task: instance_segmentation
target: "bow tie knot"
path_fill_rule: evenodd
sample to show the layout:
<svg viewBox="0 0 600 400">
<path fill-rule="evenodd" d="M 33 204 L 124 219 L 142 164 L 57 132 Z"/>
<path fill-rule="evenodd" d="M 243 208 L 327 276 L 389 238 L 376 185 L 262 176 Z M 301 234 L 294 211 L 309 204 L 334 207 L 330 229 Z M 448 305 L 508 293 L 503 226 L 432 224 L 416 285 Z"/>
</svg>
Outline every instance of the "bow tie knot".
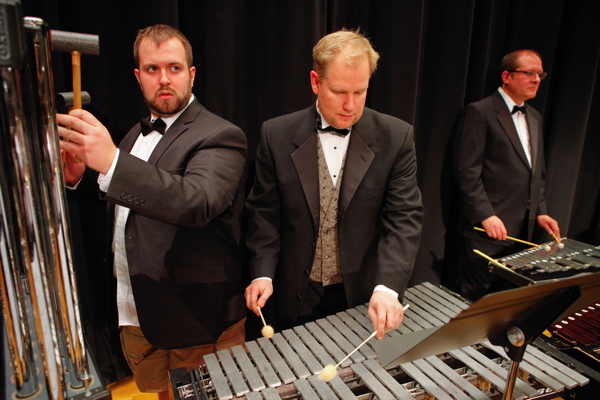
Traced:
<svg viewBox="0 0 600 400">
<path fill-rule="evenodd" d="M 527 107 L 526 103 L 521 106 L 514 105 L 516 106 L 514 106 L 512 111 L 511 114 L 515 114 L 516 112 L 520 111 L 524 114 Z"/>
<path fill-rule="evenodd" d="M 166 124 L 161 118 L 157 118 L 152 124 L 147 116 L 146 118 L 141 118 L 141 133 L 145 136 L 154 131 L 158 131 L 161 135 L 164 134 L 166 128 Z"/>
<path fill-rule="evenodd" d="M 322 122 L 320 116 L 318 116 L 317 119 L 316 126 L 316 130 L 324 132 L 333 132 L 344 136 L 350 133 L 351 128 L 341 129 L 336 128 L 332 126 L 331 125 L 324 128 L 322 126 Z"/>
</svg>

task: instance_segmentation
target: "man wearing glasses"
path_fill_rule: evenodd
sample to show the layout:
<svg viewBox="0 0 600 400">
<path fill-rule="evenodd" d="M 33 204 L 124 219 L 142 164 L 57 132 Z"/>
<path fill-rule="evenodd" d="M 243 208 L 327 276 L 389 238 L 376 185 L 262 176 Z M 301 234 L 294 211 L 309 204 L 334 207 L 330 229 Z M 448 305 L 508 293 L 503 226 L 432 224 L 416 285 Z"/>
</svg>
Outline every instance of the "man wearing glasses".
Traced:
<svg viewBox="0 0 600 400">
<path fill-rule="evenodd" d="M 462 238 L 459 267 L 462 271 L 460 293 L 471 300 L 477 300 L 488 292 L 492 283 L 492 274 L 487 271 L 488 261 L 474 253 L 472 249 L 477 249 L 494 258 L 499 258 L 520 251 L 513 241 L 505 240 L 509 236 L 531 241 L 535 223 L 548 232 L 560 237 L 559 223 L 548 215 L 544 195 L 544 178 L 545 170 L 542 119 L 540 113 L 524 102 L 535 97 L 540 84 L 547 74 L 543 69 L 541 56 L 536 51 L 524 49 L 507 54 L 502 60 L 501 71 L 502 84 L 493 95 L 465 107 L 457 132 L 454 156 L 454 171 L 461 199 L 462 213 L 459 223 L 459 232 Z M 475 225 L 486 230 L 482 232 L 474 230 Z"/>
</svg>

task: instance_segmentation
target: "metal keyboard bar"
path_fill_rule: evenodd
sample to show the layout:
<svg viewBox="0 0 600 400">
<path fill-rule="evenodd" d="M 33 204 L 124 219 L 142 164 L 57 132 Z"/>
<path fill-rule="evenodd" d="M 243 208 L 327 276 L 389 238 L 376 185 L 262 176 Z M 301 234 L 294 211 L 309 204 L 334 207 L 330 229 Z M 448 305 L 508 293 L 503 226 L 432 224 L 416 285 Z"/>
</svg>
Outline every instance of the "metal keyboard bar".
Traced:
<svg viewBox="0 0 600 400">
<path fill-rule="evenodd" d="M 465 392 L 469 394 L 472 397 L 477 400 L 491 400 L 489 396 L 482 392 L 476 387 L 467 380 L 465 379 L 436 356 L 431 356 L 424 359 L 453 382 Z"/>
<path fill-rule="evenodd" d="M 441 388 L 446 392 L 458 400 L 470 400 L 469 396 L 468 396 L 461 391 L 450 381 L 443 375 L 438 371 L 431 365 L 424 360 L 416 360 L 411 363 L 432 380 L 435 384 Z"/>
<path fill-rule="evenodd" d="M 258 338 L 256 341 L 263 350 L 265 354 L 274 367 L 280 377 L 285 384 L 293 382 L 296 378 L 288 366 L 286 362 L 277 351 L 269 339 L 263 338 Z"/>
<path fill-rule="evenodd" d="M 246 394 L 246 400 L 263 400 L 263 398 L 260 393 L 256 392 L 250 392 Z"/>
<path fill-rule="evenodd" d="M 581 386 L 589 383 L 589 379 L 563 364 L 554 359 L 536 348 L 532 346 L 528 346 L 525 352 L 543 361 L 556 370 L 573 379 Z"/>
<path fill-rule="evenodd" d="M 332 359 L 330 354 L 321 346 L 304 326 L 298 326 L 293 328 L 294 333 L 296 333 L 301 340 L 305 344 L 319 360 L 321 367 L 330 364 L 334 366 L 337 362 Z M 351 362 L 348 360 L 341 366 L 347 366 Z M 340 360 L 344 357 L 342 354 Z M 337 350 L 341 353 L 341 351 Z"/>
<path fill-rule="evenodd" d="M 303 361 L 311 372 L 312 374 L 316 374 L 320 373 L 323 367 L 318 361 L 315 357 L 293 330 L 288 329 L 281 332 L 285 338 L 298 355 Z"/>
<path fill-rule="evenodd" d="M 426 290 L 422 285 L 414 286 L 415 291 L 414 292 L 415 295 L 421 298 L 429 298 L 447 309 L 452 311 L 452 315 L 446 314 L 452 317 L 457 314 L 461 312 L 464 308 L 459 307 L 459 306 L 443 297 L 436 291 L 432 290 Z"/>
<path fill-rule="evenodd" d="M 377 378 L 370 373 L 364 365 L 360 363 L 356 363 L 351 365 L 350 367 L 360 378 L 367 387 L 376 395 L 379 400 L 395 400 L 393 395 L 389 392 Z"/>
<path fill-rule="evenodd" d="M 328 322 L 344 336 L 352 345 L 352 351 L 362 343 L 364 339 L 362 339 L 345 324 L 339 317 L 335 315 L 331 315 L 326 318 Z M 366 359 L 375 358 L 377 357 L 374 351 L 368 346 L 362 346 L 359 350 L 363 355 Z"/>
<path fill-rule="evenodd" d="M 460 361 L 468 367 L 480 375 L 486 380 L 492 384 L 497 390 L 503 393 L 505 392 L 505 381 L 481 365 L 461 350 L 454 350 L 449 352 L 454 358 Z M 513 391 L 513 399 L 522 400 L 527 397 L 523 395 L 517 391 Z"/>
<path fill-rule="evenodd" d="M 424 374 L 412 363 L 400 364 L 400 368 L 423 387 L 429 394 L 433 396 L 439 400 L 452 400 L 451 396 L 441 389 L 431 380 Z"/>
<path fill-rule="evenodd" d="M 217 353 L 218 357 L 225 372 L 237 397 L 240 397 L 249 392 L 249 390 L 246 384 L 244 379 L 241 374 L 228 350 L 218 350 Z"/>
<path fill-rule="evenodd" d="M 411 293 L 409 288 L 405 293 L 405 298 L 411 303 L 411 309 L 415 305 L 426 311 L 428 313 L 435 316 L 444 323 L 449 322 L 451 318 L 437 310 L 429 304 Z"/>
<path fill-rule="evenodd" d="M 252 364 L 245 350 L 241 345 L 237 345 L 232 347 L 231 349 L 237 362 L 246 378 L 248 384 L 253 391 L 258 391 L 264 389 L 265 385 L 258 373 Z"/>
<path fill-rule="evenodd" d="M 350 329 L 360 337 L 361 342 L 367 339 L 370 335 L 369 331 L 368 331 L 348 314 L 349 313 L 343 312 L 339 312 L 337 315 L 339 319 L 343 321 Z M 373 351 L 374 345 L 377 339 L 373 338 L 366 343 Z"/>
<path fill-rule="evenodd" d="M 294 385 L 298 391 L 299 391 L 302 396 L 302 399 L 307 400 L 321 400 L 317 394 L 313 389 L 306 379 L 299 379 L 295 381 L 294 380 Z"/>
<path fill-rule="evenodd" d="M 226 379 L 222 371 L 219 363 L 217 359 L 215 354 L 209 354 L 204 356 L 204 360 L 208 371 L 210 375 L 216 392 L 219 400 L 228 400 L 233 398 L 233 395 L 230 389 Z"/>
<path fill-rule="evenodd" d="M 271 387 L 269 387 L 262 391 L 261 392 L 265 399 L 266 400 L 281 400 L 281 398 L 275 389 Z"/>
<path fill-rule="evenodd" d="M 318 325 L 314 322 L 310 322 L 305 325 L 309 332 L 313 334 L 313 335 L 331 355 L 335 361 L 333 364 L 336 364 L 345 358 L 348 353 L 344 353 Z M 342 363 L 343 368 L 349 366 L 352 362 L 349 358 Z"/>
<path fill-rule="evenodd" d="M 505 381 L 508 377 L 508 371 L 503 368 L 482 354 L 478 351 L 471 347 L 465 347 L 460 349 L 482 365 L 491 370 Z M 537 394 L 537 390 L 528 385 L 520 379 L 516 379 L 514 388 L 524 394 L 530 397 Z"/>
<path fill-rule="evenodd" d="M 279 351 L 283 354 L 284 358 L 292 368 L 294 371 L 296 376 L 300 378 L 305 378 L 311 375 L 311 374 L 306 367 L 302 362 L 299 357 L 293 350 L 285 339 L 280 333 L 275 333 L 272 339 Z"/>
<path fill-rule="evenodd" d="M 308 379 L 311 384 L 317 392 L 322 399 L 334 399 L 338 398 L 338 397 L 325 381 L 321 379 L 318 376 L 314 375 L 308 378 Z"/>
<path fill-rule="evenodd" d="M 425 288 L 430 290 L 434 292 L 455 305 L 459 308 L 463 310 L 469 308 L 470 305 L 460 300 L 454 296 L 442 289 L 428 282 L 425 282 L 421 285 Z"/>
<path fill-rule="evenodd" d="M 354 394 L 342 380 L 338 375 L 331 380 L 329 382 L 336 393 L 340 397 L 345 400 L 357 400 L 357 398 Z"/>
<path fill-rule="evenodd" d="M 543 370 L 532 364 L 524 357 L 523 361 L 519 362 L 519 368 L 526 373 L 535 377 L 539 381 L 546 386 L 557 392 L 564 390 L 564 385 L 559 382 L 552 377 L 545 373 Z M 487 341 L 481 344 L 492 350 L 497 354 L 507 360 L 510 360 L 510 358 L 502 348 L 498 346 L 493 345 Z M 574 387 L 577 385 L 573 381 Z"/>
<path fill-rule="evenodd" d="M 368 360 L 363 363 L 395 396 L 401 400 L 414 400 L 413 396 L 397 381 L 382 367 L 381 367 L 379 363 L 374 360 Z"/>
<path fill-rule="evenodd" d="M 281 385 L 281 381 L 267 360 L 265 356 L 260 349 L 257 343 L 253 341 L 245 342 L 246 347 L 250 353 L 251 358 L 253 359 L 255 364 L 265 380 L 266 384 L 271 387 L 277 387 Z"/>
<path fill-rule="evenodd" d="M 355 348 L 324 318 L 316 321 L 317 325 L 319 325 L 323 330 L 343 351 L 345 355 L 350 354 Z M 365 360 L 365 357 L 359 352 L 355 352 L 350 358 L 354 362 L 361 362 Z"/>
</svg>

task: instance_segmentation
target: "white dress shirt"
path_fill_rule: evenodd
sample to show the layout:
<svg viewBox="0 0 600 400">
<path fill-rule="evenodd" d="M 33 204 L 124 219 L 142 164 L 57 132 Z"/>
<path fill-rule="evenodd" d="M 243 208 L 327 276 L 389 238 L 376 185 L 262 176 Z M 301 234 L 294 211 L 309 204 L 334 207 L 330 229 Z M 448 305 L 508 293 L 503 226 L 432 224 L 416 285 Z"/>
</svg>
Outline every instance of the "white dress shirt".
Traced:
<svg viewBox="0 0 600 400">
<path fill-rule="evenodd" d="M 119 205 L 115 205 L 115 214 L 112 249 L 114 254 L 114 274 L 117 279 L 117 303 L 119 319 L 119 326 L 139 326 L 139 322 L 132 291 L 127 259 L 125 244 L 125 226 L 131 209 Z M 131 150 L 130 154 L 135 156 L 147 162 L 155 147 L 164 135 L 154 131 L 145 136 L 141 132 Z M 120 150 L 117 148 L 117 153 L 109 170 L 106 175 L 100 174 L 98 178 L 99 187 L 101 191 L 107 192 L 116 166 Z M 173 116 L 161 118 L 166 123 L 165 133 L 185 109 Z M 193 101 L 194 97 L 192 94 L 188 106 Z M 152 122 L 157 118 L 153 115 L 151 119 Z"/>
<path fill-rule="evenodd" d="M 530 138 L 527 121 L 526 115 L 523 111 L 519 111 L 511 115 L 528 162 L 531 168 L 531 153 Z M 524 102 L 518 105 L 514 102 L 506 92 L 500 87 L 498 90 L 505 102 L 508 108 L 511 113 L 515 105 L 522 106 Z"/>
</svg>

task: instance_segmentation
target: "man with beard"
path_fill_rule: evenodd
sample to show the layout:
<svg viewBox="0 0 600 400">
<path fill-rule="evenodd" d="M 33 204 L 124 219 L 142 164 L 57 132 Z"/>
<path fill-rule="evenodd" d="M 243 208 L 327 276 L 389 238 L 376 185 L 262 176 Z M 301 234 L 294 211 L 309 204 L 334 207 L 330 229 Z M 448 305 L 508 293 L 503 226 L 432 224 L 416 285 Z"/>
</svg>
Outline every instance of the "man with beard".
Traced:
<svg viewBox="0 0 600 400">
<path fill-rule="evenodd" d="M 203 362 L 203 355 L 244 343 L 244 308 L 241 258 L 231 225 L 232 205 L 245 164 L 246 138 L 239 128 L 206 110 L 191 93 L 196 70 L 192 65 L 191 45 L 182 33 L 170 26 L 156 25 L 140 31 L 133 46 L 137 68 L 133 70 L 152 115 L 132 128 L 117 149 L 108 131 L 93 115 L 83 110 L 73 110 L 67 115 L 58 115 L 62 149 L 67 155 L 64 171 L 66 183 L 77 188 L 86 170 L 95 171 L 101 198 L 108 202 L 109 214 L 113 216 L 112 248 L 114 256 L 114 273 L 117 280 L 117 304 L 123 350 L 140 391 L 167 393 L 168 371 L 173 368 L 196 367 Z"/>
</svg>

